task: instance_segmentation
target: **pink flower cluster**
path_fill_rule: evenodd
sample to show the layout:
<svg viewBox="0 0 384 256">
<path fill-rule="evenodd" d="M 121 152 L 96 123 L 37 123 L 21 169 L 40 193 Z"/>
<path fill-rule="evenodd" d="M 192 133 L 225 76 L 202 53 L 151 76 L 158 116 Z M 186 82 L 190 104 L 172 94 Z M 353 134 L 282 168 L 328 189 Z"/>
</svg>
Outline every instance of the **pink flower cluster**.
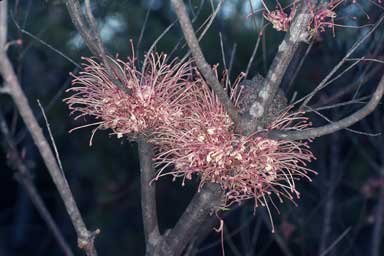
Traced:
<svg viewBox="0 0 384 256">
<path fill-rule="evenodd" d="M 121 60 L 111 60 L 121 75 L 116 77 L 129 93 L 122 91 L 108 72 L 105 66 L 92 59 L 85 58 L 86 63 L 82 72 L 74 76 L 73 87 L 67 91 L 75 93 L 65 100 L 73 114 L 77 114 L 76 118 L 87 116 L 93 116 L 97 121 L 88 126 L 95 125 L 94 131 L 101 129 L 109 129 L 119 137 L 126 136 L 133 140 L 140 134 L 146 134 L 147 138 L 156 148 L 155 164 L 158 170 L 154 181 L 165 175 L 172 175 L 176 178 L 181 176 L 183 183 L 196 175 L 200 180 L 200 188 L 210 182 L 219 183 L 226 193 L 226 206 L 253 198 L 256 208 L 259 204 L 266 207 L 274 194 L 280 202 L 285 198 L 292 200 L 300 195 L 295 186 L 296 181 L 302 178 L 310 180 L 308 174 L 312 171 L 305 166 L 314 158 L 306 141 L 273 140 L 262 135 L 271 130 L 302 130 L 311 124 L 299 113 L 289 114 L 288 110 L 280 115 L 264 130 L 248 136 L 237 134 L 234 130 L 234 125 L 218 98 L 211 90 L 201 75 L 190 62 L 182 63 L 175 60 L 167 64 L 165 55 L 152 53 L 146 56 L 144 67 L 140 71 L 135 65 L 135 58 L 130 58 L 125 63 Z M 241 82 L 243 74 L 231 85 L 225 74 L 222 80 L 223 88 L 228 91 L 233 104 L 238 107 L 242 89 Z"/>
<path fill-rule="evenodd" d="M 317 6 L 310 6 L 310 10 L 313 17 L 312 18 L 310 25 L 310 32 L 313 37 L 318 37 L 320 33 L 321 33 L 325 32 L 327 28 L 328 29 L 334 30 L 335 24 L 335 19 L 337 16 L 335 10 L 341 3 L 345 1 L 346 0 L 333 0 L 325 4 L 320 4 Z"/>
<path fill-rule="evenodd" d="M 200 187 L 209 182 L 218 183 L 226 192 L 226 199 L 225 206 L 229 206 L 234 203 L 240 203 L 245 200 L 254 198 L 255 202 L 255 209 L 258 205 L 267 206 L 273 194 L 281 201 L 285 198 L 293 200 L 301 195 L 296 189 L 295 182 L 302 178 L 311 180 L 308 174 L 313 171 L 307 168 L 306 164 L 314 158 L 306 142 L 270 139 L 262 135 L 271 130 L 302 130 L 310 125 L 306 118 L 302 117 L 300 113 L 290 114 L 286 112 L 282 113 L 265 130 L 246 136 L 234 133 L 232 122 L 219 101 L 202 78 L 199 76 L 191 90 L 190 97 L 185 98 L 183 114 L 180 120 L 176 121 L 171 125 L 167 125 L 159 128 L 151 143 L 158 145 L 158 153 L 155 160 L 159 170 L 155 179 L 156 180 L 165 175 L 172 175 L 176 178 L 181 177 L 184 183 L 196 174 L 200 179 Z M 230 90 L 231 99 L 236 107 L 241 95 L 241 76 L 231 87 L 227 79 L 223 79 L 224 87 Z M 169 171 L 170 166 L 174 167 L 173 171 Z"/>
<path fill-rule="evenodd" d="M 120 138 L 127 135 L 134 138 L 139 134 L 145 134 L 150 130 L 158 126 L 161 122 L 166 123 L 171 122 L 173 116 L 180 115 L 180 106 L 179 102 L 183 94 L 190 83 L 191 67 L 191 62 L 181 63 L 176 60 L 166 64 L 166 55 L 151 53 L 145 58 L 145 65 L 140 71 L 135 65 L 135 58 L 130 58 L 126 61 L 110 59 L 113 68 L 112 72 L 124 75 L 114 77 L 109 74 L 105 66 L 90 58 L 84 58 L 85 62 L 83 70 L 78 75 L 74 75 L 73 86 L 66 92 L 74 92 L 72 96 L 64 100 L 68 105 L 71 113 L 76 115 L 75 119 L 85 116 L 93 116 L 97 121 L 85 126 L 95 126 L 93 134 L 98 130 L 109 129 Z M 120 83 L 129 93 L 123 92 L 115 83 Z"/>
<path fill-rule="evenodd" d="M 354 0 L 349 1 L 345 0 L 330 0 L 325 3 L 319 3 L 315 4 L 311 1 L 306 0 L 304 3 L 308 5 L 310 14 L 312 18 L 308 25 L 308 29 L 310 34 L 312 38 L 317 38 L 322 33 L 329 29 L 334 32 L 335 26 L 344 27 L 349 27 L 341 24 L 336 24 L 335 20 L 337 17 L 336 9 L 343 4 L 350 5 L 355 5 L 369 18 L 368 14 L 363 10 L 358 1 Z M 291 3 L 284 8 L 280 4 L 278 0 L 276 10 L 270 12 L 263 0 L 262 2 L 265 10 L 263 13 L 265 19 L 272 24 L 273 28 L 279 31 L 288 31 L 291 24 L 296 13 L 296 6 L 297 0 L 292 0 Z M 376 5 L 382 4 L 383 0 L 372 1 L 374 0 L 368 0 Z"/>
<path fill-rule="evenodd" d="M 277 9 L 273 11 L 265 11 L 263 14 L 264 18 L 272 24 L 273 28 L 277 30 L 278 31 L 288 31 L 290 25 L 292 21 L 296 11 L 295 7 L 291 8 L 291 9 L 289 16 L 283 8 L 279 4 Z"/>
</svg>

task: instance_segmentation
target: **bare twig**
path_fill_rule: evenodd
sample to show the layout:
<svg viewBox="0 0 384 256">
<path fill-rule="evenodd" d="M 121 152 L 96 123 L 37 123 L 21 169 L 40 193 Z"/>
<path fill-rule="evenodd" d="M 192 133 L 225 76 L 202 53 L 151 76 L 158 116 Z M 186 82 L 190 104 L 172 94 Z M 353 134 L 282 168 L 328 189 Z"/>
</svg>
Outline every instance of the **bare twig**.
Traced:
<svg viewBox="0 0 384 256">
<path fill-rule="evenodd" d="M 230 57 L 229 65 L 228 70 L 228 76 L 230 77 L 234 61 L 236 53 L 237 48 L 237 44 L 235 43 L 234 42 L 232 49 Z"/>
<path fill-rule="evenodd" d="M 323 252 L 320 256 L 324 256 L 328 254 L 347 234 L 351 231 L 351 227 L 348 227 L 332 244 L 325 250 Z"/>
<path fill-rule="evenodd" d="M 308 104 L 315 94 L 317 93 L 331 83 L 328 82 L 331 78 L 342 66 L 349 58 L 377 29 L 382 23 L 384 19 L 384 14 L 376 23 L 374 27 L 365 35 L 360 39 L 356 41 L 354 45 L 352 47 L 344 57 L 320 83 L 313 91 L 306 96 L 301 99 L 300 101 L 304 100 L 303 104 L 302 102 L 302 107 Z"/>
<path fill-rule="evenodd" d="M 159 232 L 157 215 L 156 196 L 155 197 L 156 189 L 155 184 L 150 185 L 150 182 L 153 178 L 154 171 L 152 163 L 153 153 L 152 145 L 146 142 L 142 137 L 138 142 L 138 147 L 140 163 L 141 189 L 141 200 L 142 214 L 144 227 L 144 231 L 146 244 L 146 255 L 153 255 L 154 248 L 159 242 L 161 237 Z"/>
<path fill-rule="evenodd" d="M 67 256 L 72 256 L 74 255 L 70 247 L 60 231 L 52 216 L 49 212 L 44 202 L 38 192 L 33 182 L 30 172 L 27 167 L 24 163 L 18 151 L 15 143 L 11 135 L 7 124 L 1 112 L 0 113 L 0 130 L 3 136 L 5 142 L 3 143 L 4 151 L 6 151 L 10 157 L 9 162 L 10 167 L 15 169 L 15 179 L 23 186 L 35 207 L 39 213 L 41 217 L 47 225 L 63 252 Z"/>
<path fill-rule="evenodd" d="M 191 51 L 197 66 L 204 77 L 224 106 L 229 115 L 234 122 L 238 123 L 240 119 L 239 115 L 225 91 L 217 78 L 214 73 L 211 66 L 206 61 L 197 39 L 189 17 L 186 11 L 186 8 L 182 0 L 171 0 L 172 5 L 176 13 L 183 32 L 184 36 Z"/>
<path fill-rule="evenodd" d="M 86 254 L 90 256 L 97 255 L 94 245 L 94 241 L 95 235 L 100 231 L 92 232 L 88 231 L 85 225 L 68 184 L 59 167 L 54 155 L 46 138 L 34 115 L 26 97 L 20 85 L 9 59 L 4 50 L 4 45 L 0 45 L 0 73 L 6 85 L 9 89 L 9 93 L 13 100 L 26 126 L 31 134 L 33 140 L 38 149 L 49 172 L 63 200 L 68 213 L 75 228 L 78 238 L 79 247 L 85 250 Z M 6 0 L 0 2 L 0 12 L 6 15 Z M 5 42 L 6 35 L 2 32 L 0 35 L 0 42 Z M 1 31 L 7 31 L 3 28 L 7 24 L 1 23 L 0 24 Z M 6 22 L 7 18 L 2 15 L 1 22 Z"/>
<path fill-rule="evenodd" d="M 15 20 L 14 22 L 17 28 L 21 33 L 26 35 L 30 37 L 34 40 L 45 46 L 49 49 L 61 56 L 70 62 L 78 68 L 80 68 L 80 65 L 75 61 L 67 55 L 53 46 L 43 40 L 26 30 L 20 27 L 18 23 Z"/>
<path fill-rule="evenodd" d="M 229 235 L 228 234 L 229 230 L 226 226 L 225 223 L 223 227 L 224 229 L 224 238 L 228 245 L 231 250 L 231 255 L 237 256 L 241 256 L 242 255 L 241 253 L 234 242 L 231 236 Z"/>
<path fill-rule="evenodd" d="M 378 65 L 377 65 L 373 68 L 367 73 L 366 74 L 367 70 L 363 72 L 363 75 L 360 75 L 360 77 L 356 79 L 354 83 L 347 85 L 349 86 L 344 87 L 331 95 L 329 97 L 323 98 L 318 101 L 314 104 L 313 103 L 312 107 L 319 107 L 321 103 L 321 105 L 325 106 L 337 100 L 350 93 L 357 88 L 362 84 L 366 83 L 368 81 L 372 78 L 377 75 L 377 74 L 381 69 L 382 68 Z M 357 89 L 355 95 L 358 95 L 357 91 L 359 91 Z M 351 98 L 355 99 L 357 96 Z"/>
<path fill-rule="evenodd" d="M 125 80 L 123 75 L 118 67 L 116 67 L 115 63 L 108 58 L 108 53 L 105 49 L 102 43 L 100 35 L 97 28 L 96 22 L 91 10 L 90 1 L 88 0 L 85 1 L 85 5 L 86 15 L 84 15 L 81 9 L 80 4 L 77 0 L 67 0 L 66 5 L 72 21 L 82 37 L 85 43 L 91 52 L 96 56 L 100 57 L 102 60 L 107 72 L 116 86 L 124 92 L 130 94 L 130 90 L 120 82 Z"/>
<path fill-rule="evenodd" d="M 302 55 L 299 64 L 295 68 L 294 72 L 290 78 L 289 83 L 287 87 L 286 92 L 289 92 L 292 87 L 292 86 L 295 81 L 297 76 L 301 70 L 302 67 L 313 46 L 314 42 L 312 41 L 308 46 L 303 56 Z"/>
<path fill-rule="evenodd" d="M 255 57 L 261 41 L 261 38 L 260 33 L 259 35 L 256 42 L 250 58 L 247 65 L 246 71 L 245 72 L 247 78 L 252 64 Z"/>
<path fill-rule="evenodd" d="M 212 11 L 212 12 L 202 24 L 195 32 L 196 36 L 202 29 L 202 31 L 198 37 L 198 41 L 200 42 L 208 31 L 216 17 L 224 1 L 225 0 L 220 0 L 215 9 L 212 0 L 210 0 Z M 182 59 L 183 60 L 189 57 L 191 53 L 191 50 L 189 50 Z M 185 43 L 184 45 L 180 48 L 184 48 L 185 47 Z M 192 24 L 194 21 L 191 22 L 191 23 Z"/>
<path fill-rule="evenodd" d="M 321 166 L 324 168 L 321 171 L 323 172 L 323 176 L 328 176 L 324 178 L 324 185 L 326 189 L 325 195 L 326 199 L 323 215 L 322 231 L 321 233 L 318 254 L 320 255 L 324 252 L 327 247 L 331 237 L 332 231 L 332 219 L 335 203 L 334 192 L 337 186 L 338 181 L 337 176 L 340 171 L 340 143 L 340 138 L 339 134 L 332 134 L 330 139 L 333 143 L 329 143 L 330 147 L 330 151 L 328 159 L 330 159 L 328 169 L 323 159 Z"/>
<path fill-rule="evenodd" d="M 373 226 L 372 238 L 371 249 L 371 256 L 377 256 L 381 255 L 380 252 L 380 247 L 382 238 L 382 234 L 384 219 L 384 188 L 381 188 L 380 190 L 378 203 L 376 207 L 375 214 L 375 223 Z"/>
<path fill-rule="evenodd" d="M 267 135 L 274 138 L 280 138 L 294 140 L 299 140 L 319 137 L 324 135 L 329 134 L 348 127 L 356 123 L 361 120 L 374 111 L 377 106 L 382 98 L 384 94 L 384 77 L 383 75 L 378 85 L 369 102 L 363 107 L 359 110 L 348 116 L 338 121 L 336 121 L 330 124 L 315 128 L 312 128 L 301 131 L 284 132 L 278 131 L 273 131 Z"/>
</svg>

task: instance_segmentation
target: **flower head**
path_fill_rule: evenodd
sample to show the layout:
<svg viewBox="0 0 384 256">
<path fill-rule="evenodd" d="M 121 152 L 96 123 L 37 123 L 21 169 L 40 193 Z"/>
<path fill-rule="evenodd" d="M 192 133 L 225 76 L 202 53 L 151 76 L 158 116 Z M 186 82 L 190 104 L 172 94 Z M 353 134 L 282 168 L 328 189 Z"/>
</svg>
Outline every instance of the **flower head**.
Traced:
<svg viewBox="0 0 384 256">
<path fill-rule="evenodd" d="M 334 11 L 337 6 L 342 2 L 345 0 L 335 0 L 325 4 L 321 4 L 316 7 L 311 6 L 310 9 L 312 13 L 313 17 L 310 23 L 310 30 L 311 34 L 315 37 L 318 37 L 320 33 L 321 33 L 325 32 L 327 28 L 328 29 L 334 30 L 335 24 L 334 20 L 337 16 L 336 12 Z"/>
<path fill-rule="evenodd" d="M 84 68 L 78 75 L 74 75 L 73 86 L 66 91 L 74 93 L 64 101 L 68 104 L 71 113 L 76 115 L 75 119 L 85 116 L 91 116 L 96 119 L 94 132 L 101 129 L 111 129 L 113 133 L 120 137 L 127 135 L 135 137 L 140 133 L 145 133 L 162 123 L 168 123 L 175 116 L 180 115 L 181 109 L 179 103 L 185 90 L 187 90 L 189 78 L 191 74 L 191 67 L 190 62 L 182 63 L 175 60 L 167 63 L 165 54 L 151 53 L 145 56 L 144 66 L 140 69 L 136 66 L 134 56 L 126 61 L 118 59 L 109 59 L 114 68 L 113 72 L 123 74 L 119 76 L 111 75 L 104 65 L 91 58 L 85 58 Z M 122 91 L 116 83 L 128 90 Z"/>
<path fill-rule="evenodd" d="M 277 9 L 273 11 L 268 11 L 268 10 L 263 13 L 264 18 L 272 24 L 273 28 L 277 30 L 278 31 L 288 31 L 290 25 L 292 21 L 296 10 L 294 5 L 289 14 L 289 16 L 286 12 L 279 4 Z"/>
<path fill-rule="evenodd" d="M 155 180 L 162 176 L 171 174 L 175 177 L 182 177 L 183 181 L 191 179 L 194 174 L 200 178 L 200 187 L 209 182 L 219 183 L 226 193 L 226 206 L 249 199 L 255 199 L 255 208 L 260 205 L 267 206 L 273 194 L 281 201 L 285 198 L 293 200 L 301 195 L 296 189 L 295 182 L 303 177 L 310 180 L 309 173 L 314 171 L 307 168 L 306 164 L 314 158 L 306 142 L 283 140 L 275 140 L 264 137 L 262 134 L 271 130 L 301 130 L 309 125 L 308 120 L 299 113 L 291 114 L 287 111 L 278 116 L 265 130 L 246 136 L 234 133 L 232 122 L 218 99 L 208 87 L 204 80 L 200 78 L 199 83 L 195 83 L 190 90 L 190 96 L 184 99 L 189 102 L 182 104 L 188 108 L 182 111 L 186 116 L 182 118 L 172 126 L 159 127 L 158 132 L 152 142 L 159 146 L 156 162 L 160 168 Z M 227 86 L 234 104 L 236 106 L 241 93 L 238 79 L 232 88 Z M 167 172 L 169 165 L 174 165 L 174 170 Z M 228 85 L 228 80 L 224 79 L 223 84 Z"/>
</svg>

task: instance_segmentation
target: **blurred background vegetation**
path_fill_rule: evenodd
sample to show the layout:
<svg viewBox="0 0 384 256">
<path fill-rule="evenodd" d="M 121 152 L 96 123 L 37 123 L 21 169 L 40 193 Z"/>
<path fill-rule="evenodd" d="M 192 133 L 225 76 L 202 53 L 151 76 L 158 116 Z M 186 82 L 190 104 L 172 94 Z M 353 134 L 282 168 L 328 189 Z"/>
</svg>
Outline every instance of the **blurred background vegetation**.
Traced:
<svg viewBox="0 0 384 256">
<path fill-rule="evenodd" d="M 93 147 L 88 146 L 92 129 L 84 128 L 69 134 L 70 129 L 85 123 L 84 120 L 73 121 L 62 99 L 68 96 L 65 92 L 71 81 L 70 73 L 80 70 L 69 59 L 81 64 L 81 57 L 90 55 L 73 25 L 62 1 L 13 0 L 9 7 L 9 41 L 21 39 L 22 45 L 11 45 L 9 52 L 21 83 L 36 115 L 41 116 L 36 100 L 40 100 L 45 108 L 61 157 L 67 178 L 89 229 L 101 228 L 101 233 L 95 241 L 100 255 L 144 255 L 144 241 L 140 208 L 139 169 L 136 144 L 109 136 L 107 131 L 98 131 L 93 140 Z M 225 214 L 226 255 L 315 255 L 331 246 L 330 255 L 374 255 L 372 251 L 375 226 L 381 224 L 375 215 L 384 204 L 384 140 L 382 135 L 370 136 L 344 130 L 315 140 L 312 147 L 317 158 L 310 167 L 320 174 L 313 177 L 313 183 L 300 182 L 301 199 L 297 201 L 298 207 L 288 201 L 278 206 L 280 213 L 272 210 L 277 232 L 273 234 L 264 208 L 257 208 L 254 216 L 252 201 Z M 124 58 L 131 54 L 131 39 L 140 58 L 166 28 L 176 20 L 168 0 L 140 0 L 120 1 L 94 0 L 93 5 L 103 41 L 110 52 Z M 0 150 L 0 255 L 63 255 L 48 229 L 34 208 L 24 189 L 14 180 L 14 171 L 7 166 L 7 152 Z M 323 34 L 313 46 L 292 86 L 288 86 L 293 77 L 288 77 L 283 85 L 289 99 L 295 94 L 299 97 L 311 91 L 344 55 L 357 39 L 369 30 L 370 26 L 356 27 L 374 23 L 383 13 L 383 6 L 374 1 L 347 1 L 336 10 L 339 18 L 336 23 L 355 27 L 351 28 L 336 27 L 334 36 L 331 30 Z M 220 12 L 201 42 L 201 46 L 210 64 L 229 65 L 232 53 L 231 78 L 245 70 L 263 25 L 261 12 L 251 15 L 250 0 L 225 0 Z M 0 94 L 0 108 L 5 115 L 24 158 L 34 177 L 34 181 L 63 233 L 77 255 L 82 255 L 76 247 L 76 237 L 61 200 L 29 135 L 8 97 Z M 312 106 L 319 107 L 368 95 L 376 85 L 384 70 L 382 63 L 361 62 L 312 100 Z M 172 182 L 172 177 L 164 177 L 157 184 L 160 227 L 162 231 L 173 226 L 196 190 L 197 181 L 193 181 L 182 187 L 180 181 Z M 258 73 L 264 76 L 284 35 L 267 26 L 263 32 L 263 39 L 249 73 L 249 78 Z M 179 28 L 176 24 L 157 44 L 156 50 L 182 57 L 187 51 Z M 380 26 L 374 35 L 355 53 L 354 57 L 370 56 L 378 49 L 374 57 L 383 59 L 384 26 Z M 376 134 L 381 132 L 384 125 L 384 110 L 381 104 L 372 116 L 352 128 L 356 130 Z M 190 14 L 196 15 L 195 28 L 199 27 L 212 12 L 212 2 L 216 7 L 217 1 L 189 0 Z M 200 246 L 198 255 L 221 255 L 220 234 L 212 232 Z M 320 113 L 332 119 L 337 119 L 361 107 L 363 102 L 356 99 L 356 103 L 323 110 Z M 327 123 L 318 114 L 309 114 L 315 126 Z M 307 47 L 303 46 L 295 61 L 299 62 Z M 260 8 L 260 1 L 251 1 L 255 10 Z M 266 1 L 271 10 L 275 8 L 276 1 Z M 344 94 L 332 101 L 332 97 L 345 90 Z M 222 38 L 224 57 L 220 45 L 220 34 Z M 369 81 L 364 81 L 373 69 Z M 67 58 L 56 52 L 61 51 Z M 43 43 L 48 43 L 55 51 Z"/>
</svg>

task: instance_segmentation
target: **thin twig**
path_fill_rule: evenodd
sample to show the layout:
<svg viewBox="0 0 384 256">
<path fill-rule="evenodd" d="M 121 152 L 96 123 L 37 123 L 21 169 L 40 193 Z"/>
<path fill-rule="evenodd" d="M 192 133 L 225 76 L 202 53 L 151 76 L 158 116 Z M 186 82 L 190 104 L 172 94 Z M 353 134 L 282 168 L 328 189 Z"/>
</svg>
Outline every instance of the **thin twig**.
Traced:
<svg viewBox="0 0 384 256">
<path fill-rule="evenodd" d="M 55 153 L 57 164 L 58 162 L 59 167 L 62 172 L 62 173 L 64 177 L 64 171 L 60 157 L 52 132 L 46 115 L 44 109 L 39 100 L 37 100 L 38 105 L 42 113 L 42 115 L 44 119 L 46 126 L 51 142 L 53 148 Z"/>
<path fill-rule="evenodd" d="M 110 58 L 102 43 L 100 35 L 97 28 L 96 22 L 91 10 L 90 1 L 88 0 L 85 1 L 85 9 L 86 15 L 84 15 L 81 9 L 80 4 L 77 0 L 67 0 L 66 5 L 72 21 L 78 31 L 82 37 L 85 43 L 91 52 L 96 56 L 100 57 L 102 60 L 107 72 L 115 85 L 125 93 L 130 94 L 131 92 L 127 87 L 123 85 L 121 81 L 125 80 L 124 76 L 114 62 L 110 60 Z"/>
<path fill-rule="evenodd" d="M 213 8 L 213 5 L 212 0 L 210 2 L 210 4 L 211 2 L 212 12 L 202 24 L 196 31 L 195 33 L 197 34 L 199 33 L 201 29 L 203 29 L 199 36 L 198 37 L 198 42 L 200 42 L 208 31 L 216 17 L 224 1 L 225 0 L 220 0 L 216 7 L 216 9 Z M 184 56 L 182 59 L 182 61 L 183 61 L 189 57 L 191 53 L 191 50 L 189 50 Z M 184 45 L 180 48 L 184 48 L 186 46 Z"/>
<path fill-rule="evenodd" d="M 22 29 L 16 21 L 15 19 L 14 22 L 17 28 L 21 33 L 26 35 L 30 37 L 41 44 L 45 46 L 49 49 L 61 56 L 70 62 L 78 68 L 80 68 L 80 64 L 79 64 L 67 55 L 53 46 L 41 39 L 33 34 L 29 32 L 24 29 Z"/>
<path fill-rule="evenodd" d="M 233 66 L 234 61 L 236 53 L 237 48 L 237 44 L 235 43 L 234 42 L 232 49 L 229 63 L 228 72 L 228 77 L 230 77 Z"/>
<path fill-rule="evenodd" d="M 235 123 L 238 123 L 240 119 L 239 115 L 228 96 L 223 87 L 214 73 L 211 66 L 206 61 L 197 39 L 189 17 L 187 13 L 186 8 L 182 0 L 171 0 L 172 6 L 178 17 L 179 22 L 181 26 L 184 36 L 191 51 L 197 66 L 204 77 L 224 106 L 228 114 Z"/>
<path fill-rule="evenodd" d="M 88 256 L 92 256 L 97 255 L 94 245 L 94 239 L 99 230 L 92 232 L 88 231 L 85 225 L 68 184 L 60 169 L 48 142 L 44 135 L 42 130 L 37 121 L 25 95 L 20 85 L 11 63 L 4 49 L 4 45 L 0 45 L 0 73 L 6 85 L 10 89 L 10 94 L 26 126 L 31 134 L 33 140 L 40 153 L 45 164 L 63 200 L 68 213 L 75 228 L 78 238 L 79 247 L 85 250 Z M 6 14 L 4 7 L 6 7 L 6 0 L 0 3 L 0 12 Z M 2 37 L 7 35 L 2 33 L 0 35 L 0 42 L 6 42 Z M 6 26 L 6 24 L 0 23 L 0 28 Z M 8 21 L 5 16 L 1 21 Z"/>
<path fill-rule="evenodd" d="M 226 58 L 226 54 L 225 53 L 223 40 L 221 32 L 219 32 L 220 45 L 222 57 L 223 65 L 225 70 L 227 70 Z"/>
<path fill-rule="evenodd" d="M 340 138 L 339 134 L 335 133 L 331 135 L 330 141 L 333 143 L 329 143 L 330 147 L 330 151 L 328 159 L 330 159 L 328 167 L 323 159 L 322 168 L 323 176 L 328 176 L 324 178 L 324 185 L 326 189 L 325 195 L 326 201 L 324 208 L 323 216 L 322 231 L 321 233 L 318 254 L 321 255 L 326 249 L 332 233 L 332 219 L 333 213 L 335 206 L 335 199 L 333 191 L 335 191 L 337 187 L 338 183 L 337 174 L 341 172 L 340 159 Z M 334 115 L 338 115 L 335 112 Z"/>
<path fill-rule="evenodd" d="M 142 25 L 142 27 L 137 44 L 137 55 L 140 56 L 140 49 L 142 40 L 144 36 L 144 33 L 148 23 L 149 16 L 151 11 L 151 7 L 154 1 L 155 0 L 151 0 L 151 2 L 150 2 L 145 15 L 144 21 Z"/>
<path fill-rule="evenodd" d="M 290 79 L 290 81 L 287 87 L 286 92 L 289 92 L 292 87 L 292 86 L 295 81 L 297 76 L 301 70 L 302 67 L 313 46 L 314 42 L 312 41 L 308 46 L 303 56 L 302 55 L 299 63 L 295 69 L 295 70 Z"/>
<path fill-rule="evenodd" d="M 249 72 L 255 57 L 261 41 L 261 38 L 260 33 L 258 37 L 255 45 L 250 58 L 248 62 L 248 63 L 245 73 L 247 78 L 249 73 Z"/>
<path fill-rule="evenodd" d="M 328 254 L 344 237 L 350 232 L 351 228 L 352 227 L 348 227 L 332 244 L 325 250 L 323 252 L 320 256 L 324 256 Z"/>
<path fill-rule="evenodd" d="M 3 135 L 4 141 L 3 145 L 5 153 L 6 151 L 10 157 L 9 162 L 10 167 L 15 169 L 15 179 L 23 186 L 35 207 L 53 235 L 63 252 L 67 256 L 72 256 L 74 255 L 70 247 L 64 237 L 47 208 L 44 202 L 38 192 L 33 182 L 30 172 L 27 167 L 23 162 L 21 157 L 17 149 L 16 144 L 13 139 L 10 133 L 4 117 L 0 111 L 0 130 Z"/>
<path fill-rule="evenodd" d="M 382 239 L 382 233 L 384 221 L 384 188 L 381 188 L 380 190 L 378 203 L 377 204 L 375 212 L 375 223 L 373 226 L 372 238 L 371 249 L 371 256 L 377 256 L 381 255 L 380 252 L 381 243 Z M 383 178 L 383 174 L 381 177 Z"/>
<path fill-rule="evenodd" d="M 382 98 L 384 94 L 384 75 L 383 75 L 378 85 L 369 102 L 363 107 L 357 111 L 350 115 L 338 121 L 336 121 L 330 124 L 315 128 L 312 128 L 301 131 L 283 132 L 281 131 L 271 132 L 268 136 L 276 138 L 288 139 L 293 140 L 299 140 L 319 137 L 324 135 L 329 134 L 348 127 L 356 123 L 361 120 L 374 111 L 377 106 Z"/>
<path fill-rule="evenodd" d="M 304 101 L 301 106 L 301 107 L 306 106 L 316 93 L 317 93 L 325 87 L 331 83 L 327 83 L 330 79 L 339 69 L 349 58 L 377 29 L 382 23 L 384 19 L 384 15 L 383 15 L 369 32 L 360 39 L 356 41 L 354 45 L 352 47 L 344 57 L 320 83 L 313 91 L 306 96 L 301 99 L 301 101 L 305 100 Z"/>
</svg>

